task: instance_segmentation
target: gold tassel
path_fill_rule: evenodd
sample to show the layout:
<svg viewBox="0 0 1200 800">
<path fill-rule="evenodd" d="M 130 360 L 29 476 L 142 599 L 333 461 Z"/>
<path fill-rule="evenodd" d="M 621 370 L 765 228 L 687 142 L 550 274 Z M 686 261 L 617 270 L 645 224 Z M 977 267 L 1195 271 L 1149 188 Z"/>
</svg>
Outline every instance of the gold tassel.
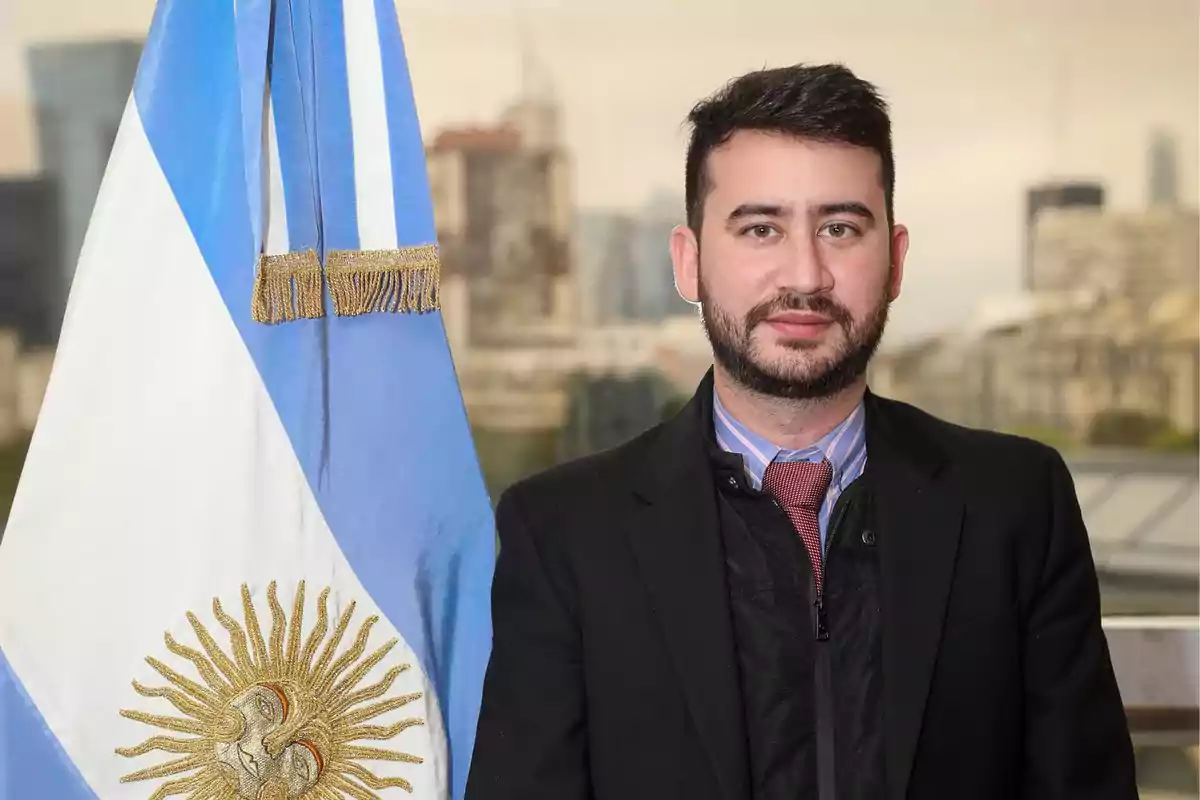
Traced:
<svg viewBox="0 0 1200 800">
<path fill-rule="evenodd" d="M 345 250 L 328 252 L 326 260 L 326 275 L 335 314 L 339 316 L 354 316 L 376 312 L 401 313 L 419 313 L 439 309 L 440 262 L 436 245 L 419 245 L 390 250 L 351 251 Z"/>
<path fill-rule="evenodd" d="M 252 317 L 256 322 L 273 324 L 301 319 L 315 319 L 324 316 L 324 288 L 320 264 L 315 250 L 310 250 L 273 255 L 260 255 L 257 266 L 252 305 Z"/>
</svg>

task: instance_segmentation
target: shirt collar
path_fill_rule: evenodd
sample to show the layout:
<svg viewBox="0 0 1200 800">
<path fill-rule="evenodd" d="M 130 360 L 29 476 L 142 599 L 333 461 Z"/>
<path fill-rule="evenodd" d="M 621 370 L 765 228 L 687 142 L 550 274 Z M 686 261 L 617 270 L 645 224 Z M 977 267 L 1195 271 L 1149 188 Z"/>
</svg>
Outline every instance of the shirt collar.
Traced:
<svg viewBox="0 0 1200 800">
<path fill-rule="evenodd" d="M 862 470 L 866 459 L 865 408 L 861 401 L 841 423 L 811 446 L 794 450 L 785 450 L 750 430 L 730 414 L 713 389 L 713 423 L 717 443 L 723 450 L 740 455 L 747 475 L 756 488 L 761 488 L 764 474 L 768 465 L 774 460 L 789 461 L 807 460 L 812 461 L 828 460 L 833 468 L 831 485 L 843 490 Z"/>
</svg>

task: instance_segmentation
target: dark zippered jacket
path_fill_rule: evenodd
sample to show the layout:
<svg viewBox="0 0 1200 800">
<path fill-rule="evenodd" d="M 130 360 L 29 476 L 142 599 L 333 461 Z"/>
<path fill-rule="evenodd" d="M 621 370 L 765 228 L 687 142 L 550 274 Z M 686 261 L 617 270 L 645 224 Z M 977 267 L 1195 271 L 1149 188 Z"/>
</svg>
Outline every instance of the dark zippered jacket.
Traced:
<svg viewBox="0 0 1200 800">
<path fill-rule="evenodd" d="M 800 547 L 789 556 L 784 518 L 759 498 L 720 489 L 712 448 L 711 371 L 688 406 L 675 417 L 622 447 L 559 466 L 513 485 L 496 507 L 500 549 L 493 585 L 493 639 L 465 800 L 948 800 L 1137 800 L 1132 746 L 1101 623 L 1097 575 L 1069 471 L 1056 451 L 1026 439 L 951 425 L 909 406 L 868 393 L 865 399 L 867 468 L 840 500 L 827 558 L 823 640 Z"/>
</svg>

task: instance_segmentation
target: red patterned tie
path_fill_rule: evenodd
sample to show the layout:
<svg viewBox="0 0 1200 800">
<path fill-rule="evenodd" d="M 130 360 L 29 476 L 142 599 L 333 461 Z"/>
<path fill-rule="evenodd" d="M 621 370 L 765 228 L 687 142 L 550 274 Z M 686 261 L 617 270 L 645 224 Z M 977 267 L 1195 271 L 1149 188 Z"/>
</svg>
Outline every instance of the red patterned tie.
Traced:
<svg viewBox="0 0 1200 800">
<path fill-rule="evenodd" d="M 822 554 L 819 523 L 819 513 L 832 477 L 832 467 L 826 459 L 819 462 L 798 461 L 786 462 L 773 461 L 769 464 L 764 476 L 763 484 L 780 502 L 803 541 L 810 559 L 818 593 L 822 590 Z"/>
</svg>

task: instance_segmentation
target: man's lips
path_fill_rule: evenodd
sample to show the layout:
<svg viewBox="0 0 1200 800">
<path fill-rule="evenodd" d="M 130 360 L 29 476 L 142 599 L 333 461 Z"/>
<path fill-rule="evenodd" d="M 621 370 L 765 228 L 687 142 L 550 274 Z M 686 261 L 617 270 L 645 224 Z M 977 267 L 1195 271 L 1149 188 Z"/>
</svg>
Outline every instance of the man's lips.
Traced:
<svg viewBox="0 0 1200 800">
<path fill-rule="evenodd" d="M 788 337 L 795 338 L 811 338 L 819 335 L 834 322 L 831 318 L 819 314 L 800 312 L 788 312 L 769 317 L 765 322 L 771 327 L 778 332 Z"/>
<path fill-rule="evenodd" d="M 825 325 L 830 323 L 834 320 L 826 316 L 810 312 L 786 312 L 769 317 L 767 321 L 774 324 L 799 325 Z"/>
</svg>

